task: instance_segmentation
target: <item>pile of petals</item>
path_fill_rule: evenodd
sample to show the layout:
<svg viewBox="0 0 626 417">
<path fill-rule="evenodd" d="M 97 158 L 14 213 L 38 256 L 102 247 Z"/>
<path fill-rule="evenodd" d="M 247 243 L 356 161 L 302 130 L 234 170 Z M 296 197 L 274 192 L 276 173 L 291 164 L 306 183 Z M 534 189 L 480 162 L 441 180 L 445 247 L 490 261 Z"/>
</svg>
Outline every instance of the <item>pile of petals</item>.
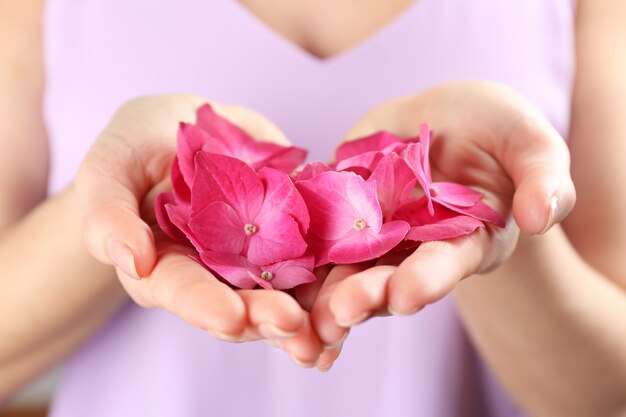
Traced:
<svg viewBox="0 0 626 417">
<path fill-rule="evenodd" d="M 381 132 L 343 144 L 337 150 L 335 163 L 330 166 L 320 162 L 309 163 L 300 171 L 295 171 L 306 159 L 306 150 L 257 141 L 241 129 L 219 115 L 207 104 L 198 109 L 196 124 L 181 123 L 178 136 L 178 149 L 171 171 L 172 192 L 160 194 L 156 201 L 156 220 L 167 235 L 190 248 L 191 256 L 232 285 L 241 288 L 287 289 L 316 280 L 312 269 L 319 265 L 355 263 L 378 258 L 393 250 L 417 247 L 422 242 L 455 238 L 472 232 L 488 223 L 503 227 L 504 222 L 498 213 L 480 201 L 482 194 L 468 187 L 456 183 L 432 181 L 429 162 L 430 131 L 427 125 L 422 125 L 419 137 L 403 139 L 388 132 Z"/>
</svg>

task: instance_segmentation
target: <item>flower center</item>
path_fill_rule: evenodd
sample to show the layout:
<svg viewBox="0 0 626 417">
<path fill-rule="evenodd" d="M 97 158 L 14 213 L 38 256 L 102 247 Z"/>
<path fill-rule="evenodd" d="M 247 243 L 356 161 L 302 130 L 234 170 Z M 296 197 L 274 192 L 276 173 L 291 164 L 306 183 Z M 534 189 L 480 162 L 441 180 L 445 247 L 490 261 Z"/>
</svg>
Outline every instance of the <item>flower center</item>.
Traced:
<svg viewBox="0 0 626 417">
<path fill-rule="evenodd" d="M 355 229 L 360 231 L 364 229 L 368 226 L 366 222 L 365 221 L 361 219 L 357 219 L 354 223 L 354 227 Z"/>
<path fill-rule="evenodd" d="M 429 189 L 430 193 L 432 197 L 437 197 L 439 193 L 439 191 L 437 187 L 435 186 L 431 186 Z"/>
<path fill-rule="evenodd" d="M 268 271 L 263 271 L 260 276 L 261 278 L 262 279 L 269 282 L 273 279 L 273 275 L 272 272 Z"/>
<path fill-rule="evenodd" d="M 256 233 L 257 229 L 255 225 L 251 224 L 246 224 L 244 227 L 244 231 L 246 235 L 251 235 L 255 233 Z"/>
</svg>

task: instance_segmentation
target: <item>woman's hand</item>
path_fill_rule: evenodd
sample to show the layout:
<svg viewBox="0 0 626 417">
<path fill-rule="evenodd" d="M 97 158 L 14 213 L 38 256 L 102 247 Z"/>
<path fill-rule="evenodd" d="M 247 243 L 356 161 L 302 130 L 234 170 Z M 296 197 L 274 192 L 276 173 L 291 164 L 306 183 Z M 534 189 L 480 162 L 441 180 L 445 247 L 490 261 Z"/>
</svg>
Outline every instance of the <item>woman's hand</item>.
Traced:
<svg viewBox="0 0 626 417">
<path fill-rule="evenodd" d="M 264 338 L 279 342 L 297 363 L 313 365 L 321 352 L 321 345 L 310 324 L 309 316 L 290 295 L 277 291 L 255 290 L 234 290 L 187 256 L 187 250 L 166 237 L 155 224 L 154 200 L 159 193 L 170 188 L 170 167 L 176 151 L 176 130 L 180 121 L 194 122 L 196 109 L 207 100 L 200 97 L 185 95 L 165 95 L 135 99 L 123 105 L 92 146 L 77 175 L 76 187 L 81 203 L 84 220 L 84 239 L 89 252 L 101 262 L 115 266 L 122 285 L 134 301 L 143 307 L 161 307 L 179 316 L 190 324 L 206 330 L 218 339 L 241 342 Z M 276 127 L 259 115 L 244 108 L 213 104 L 215 110 L 261 140 L 287 143 L 286 139 Z"/>
<path fill-rule="evenodd" d="M 450 240 L 425 243 L 409 255 L 389 257 L 379 260 L 376 266 L 341 266 L 332 271 L 319 290 L 311 311 L 314 327 L 326 346 L 335 346 L 346 336 L 347 329 L 373 315 L 389 314 L 411 314 L 449 294 L 459 281 L 473 274 L 490 271 L 508 259 L 516 247 L 519 231 L 532 235 L 545 232 L 569 213 L 575 203 L 575 192 L 569 173 L 569 153 L 562 138 L 540 113 L 511 89 L 494 83 L 480 82 L 461 82 L 438 87 L 418 95 L 393 101 L 376 108 L 359 121 L 349 133 L 348 138 L 360 137 L 378 130 L 388 130 L 403 136 L 417 136 L 421 122 L 428 122 L 434 131 L 431 153 L 433 180 L 457 182 L 477 188 L 485 194 L 483 200 L 507 219 L 506 228 L 487 227 L 467 236 Z"/>
</svg>

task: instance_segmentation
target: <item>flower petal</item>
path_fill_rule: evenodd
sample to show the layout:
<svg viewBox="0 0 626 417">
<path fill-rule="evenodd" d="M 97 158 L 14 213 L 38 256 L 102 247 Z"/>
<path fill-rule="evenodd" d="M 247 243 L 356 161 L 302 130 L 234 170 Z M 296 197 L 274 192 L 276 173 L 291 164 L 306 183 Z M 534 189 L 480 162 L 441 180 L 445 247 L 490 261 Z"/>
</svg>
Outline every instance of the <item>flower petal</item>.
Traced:
<svg viewBox="0 0 626 417">
<path fill-rule="evenodd" d="M 192 186 L 195 174 L 195 164 L 194 160 L 196 153 L 202 150 L 205 144 L 216 140 L 207 133 L 193 125 L 185 123 L 180 123 L 177 138 L 177 159 L 180 171 L 183 177 L 185 182 L 190 189 Z"/>
<path fill-rule="evenodd" d="M 164 231 L 167 236 L 181 243 L 188 243 L 188 240 L 184 233 L 172 222 L 166 208 L 166 205 L 176 205 L 176 200 L 173 193 L 167 192 L 158 195 L 155 201 L 155 214 L 157 222 L 162 230 Z"/>
<path fill-rule="evenodd" d="M 430 177 L 430 172 L 426 172 L 423 160 L 423 156 L 422 143 L 414 143 L 416 144 L 411 144 L 406 148 L 402 154 L 405 161 L 413 171 L 418 182 L 424 191 L 424 195 L 426 198 L 428 209 L 431 214 L 434 214 L 434 211 L 430 189 L 431 182 Z"/>
<path fill-rule="evenodd" d="M 179 163 L 178 156 L 175 156 L 172 164 L 171 173 L 170 178 L 171 176 L 172 189 L 175 196 L 177 202 L 183 203 L 187 205 L 191 205 L 191 193 L 189 185 L 186 182 L 181 172 Z"/>
<path fill-rule="evenodd" d="M 320 174 L 309 180 L 297 182 L 296 186 L 308 207 L 311 218 L 311 225 L 309 232 L 324 240 L 337 240 L 355 228 L 355 221 L 360 220 L 365 222 L 378 232 L 382 223 L 382 213 L 376 195 L 376 188 L 375 183 L 368 183 L 354 173 L 329 171 Z"/>
<path fill-rule="evenodd" d="M 280 212 L 273 211 L 270 205 L 264 207 L 254 221 L 256 232 L 250 236 L 247 258 L 256 265 L 266 265 L 285 260 L 300 257 L 306 250 L 307 246 L 301 234 L 299 225 L 290 215 Z"/>
<path fill-rule="evenodd" d="M 309 254 L 296 259 L 291 259 L 283 262 L 279 262 L 269 266 L 262 267 L 261 269 L 272 273 L 273 277 L 270 283 L 272 288 L 279 290 L 288 289 L 295 287 L 299 285 L 315 281 L 316 278 L 312 271 L 314 266 L 314 257 Z"/>
<path fill-rule="evenodd" d="M 197 126 L 221 142 L 225 147 L 231 151 L 231 155 L 238 149 L 240 149 L 254 140 L 249 134 L 238 126 L 216 113 L 208 102 L 197 110 Z"/>
<path fill-rule="evenodd" d="M 172 223 L 186 236 L 186 240 L 180 243 L 191 243 L 198 252 L 202 249 L 202 245 L 198 241 L 188 225 L 189 220 L 191 216 L 191 211 L 190 207 L 185 205 L 165 204 L 165 209 Z"/>
<path fill-rule="evenodd" d="M 392 249 L 402 241 L 410 227 L 408 223 L 403 221 L 392 221 L 383 225 L 379 233 L 374 233 L 367 228 L 363 230 L 354 230 L 342 238 L 336 241 L 330 249 L 328 256 L 330 261 L 334 263 L 355 263 L 378 258 L 382 256 Z"/>
<path fill-rule="evenodd" d="M 376 183 L 376 188 L 377 194 L 381 207 L 384 220 L 390 220 L 400 205 L 407 201 L 416 185 L 416 177 L 413 171 L 401 157 L 394 153 L 384 156 L 368 180 Z"/>
<path fill-rule="evenodd" d="M 309 213 L 305 203 L 302 197 L 295 187 L 289 176 L 283 172 L 272 168 L 263 168 L 257 173 L 265 185 L 265 194 L 263 206 L 270 206 L 266 209 L 273 211 L 279 211 L 288 214 L 292 217 L 299 223 L 302 234 L 306 233 L 309 227 L 310 221 Z"/>
<path fill-rule="evenodd" d="M 241 254 L 244 249 L 247 236 L 244 229 L 245 223 L 243 223 L 238 214 L 231 206 L 220 200 L 209 205 L 199 212 L 194 214 L 189 221 L 189 227 L 201 245 L 203 249 L 208 249 L 212 251 L 223 253 Z"/>
<path fill-rule="evenodd" d="M 452 217 L 439 220 L 433 223 L 411 227 L 406 236 L 406 240 L 418 241 L 423 242 L 450 239 L 473 233 L 475 230 L 484 226 L 483 222 L 470 216 L 460 215 L 456 215 Z"/>
<path fill-rule="evenodd" d="M 377 166 L 384 156 L 383 152 L 377 151 L 367 152 L 344 159 L 338 162 L 335 167 L 337 171 L 343 171 L 350 170 L 356 168 L 361 168 L 366 170 L 371 173 Z"/>
<path fill-rule="evenodd" d="M 292 172 L 306 160 L 307 151 L 301 148 L 293 146 L 287 147 L 274 144 L 270 144 L 276 147 L 268 156 L 259 152 L 256 154 L 257 158 L 251 164 L 255 170 L 259 170 L 264 167 L 268 167 L 273 168 L 288 174 Z M 250 147 L 255 149 L 256 145 Z"/>
<path fill-rule="evenodd" d="M 477 201 L 473 207 L 460 207 L 452 205 L 444 201 L 437 201 L 438 203 L 458 213 L 466 215 L 485 222 L 493 224 L 499 227 L 505 227 L 506 223 L 499 213 L 481 201 Z"/>
<path fill-rule="evenodd" d="M 386 131 L 380 131 L 370 135 L 354 140 L 345 142 L 336 149 L 336 161 L 337 163 L 351 157 L 373 151 L 380 151 L 389 146 L 402 141 L 402 139 L 393 133 Z"/>
<path fill-rule="evenodd" d="M 323 172 L 333 171 L 331 170 L 333 169 L 326 164 L 322 162 L 311 162 L 304 167 L 300 172 L 295 173 L 295 181 L 303 181 L 308 180 L 314 177 Z"/>
<path fill-rule="evenodd" d="M 202 210 L 210 204 L 217 201 L 222 201 L 228 204 L 239 214 L 242 221 L 247 222 L 254 218 L 258 213 L 262 205 L 264 193 L 264 188 L 261 180 L 250 166 L 237 159 L 221 155 L 217 155 L 204 152 L 198 152 L 195 158 L 196 164 L 196 173 L 192 189 L 192 212 L 196 213 Z"/>
<path fill-rule="evenodd" d="M 444 201 L 449 204 L 460 207 L 470 207 L 480 200 L 483 195 L 482 193 L 462 184 L 447 182 L 436 182 L 431 184 L 430 188 L 433 199 L 440 202 Z"/>
<path fill-rule="evenodd" d="M 205 266 L 209 268 L 226 281 L 239 288 L 246 289 L 252 289 L 257 285 L 256 281 L 250 277 L 250 274 L 260 274 L 259 268 L 252 264 L 243 256 L 232 254 L 218 253 L 210 251 L 201 251 L 200 257 Z"/>
</svg>

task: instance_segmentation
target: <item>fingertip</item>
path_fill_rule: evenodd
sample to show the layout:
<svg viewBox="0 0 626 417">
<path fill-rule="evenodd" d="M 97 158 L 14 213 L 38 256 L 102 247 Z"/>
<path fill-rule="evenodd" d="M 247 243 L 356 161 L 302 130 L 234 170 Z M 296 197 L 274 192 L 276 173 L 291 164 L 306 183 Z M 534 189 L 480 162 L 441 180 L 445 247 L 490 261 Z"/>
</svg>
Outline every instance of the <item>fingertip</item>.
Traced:
<svg viewBox="0 0 626 417">
<path fill-rule="evenodd" d="M 248 322 L 259 329 L 259 331 L 265 331 L 270 333 L 263 335 L 269 337 L 281 338 L 290 334 L 296 333 L 301 329 L 304 324 L 305 314 L 299 304 L 289 295 L 281 291 L 269 290 L 239 290 L 238 293 L 247 309 L 247 318 Z"/>
<path fill-rule="evenodd" d="M 387 283 L 388 304 L 387 308 L 393 315 L 408 315 L 416 313 L 426 305 L 435 302 L 444 296 L 463 278 L 476 270 L 480 261 L 480 254 L 474 253 L 476 249 L 467 237 L 454 241 L 431 242 L 424 244 L 403 262 L 399 266 Z"/>
<path fill-rule="evenodd" d="M 109 205 L 92 211 L 85 216 L 83 228 L 83 241 L 90 254 L 103 263 L 117 266 L 127 274 L 137 278 L 149 276 L 155 265 L 157 257 L 154 236 L 148 225 L 133 211 L 125 208 Z"/>
<path fill-rule="evenodd" d="M 530 180 L 520 186 L 514 197 L 513 204 L 513 214 L 516 222 L 522 232 L 528 235 L 535 235 L 544 234 L 555 225 L 564 220 L 574 207 L 576 196 L 575 189 L 571 180 L 563 181 L 552 181 L 540 178 L 534 181 Z"/>
<path fill-rule="evenodd" d="M 388 265 L 379 265 L 350 276 L 338 284 L 329 301 L 329 309 L 335 318 L 336 323 L 340 326 L 348 328 L 360 323 L 372 315 L 372 312 L 378 311 L 385 308 L 386 304 L 386 290 L 387 282 L 397 269 L 397 267 Z"/>
</svg>

